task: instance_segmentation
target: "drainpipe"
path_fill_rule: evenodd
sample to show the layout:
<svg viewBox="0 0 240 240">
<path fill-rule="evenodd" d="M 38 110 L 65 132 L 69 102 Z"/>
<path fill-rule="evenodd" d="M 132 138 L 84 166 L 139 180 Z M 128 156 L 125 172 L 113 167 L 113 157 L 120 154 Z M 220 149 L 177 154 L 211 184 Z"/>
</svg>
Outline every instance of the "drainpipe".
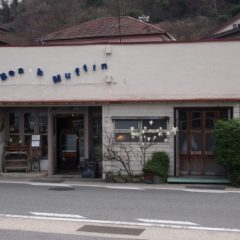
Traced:
<svg viewBox="0 0 240 240">
<path fill-rule="evenodd" d="M 49 110 L 48 108 L 48 175 L 53 175 L 54 173 L 54 140 L 54 132 L 53 119 L 53 115 L 50 108 Z"/>
</svg>

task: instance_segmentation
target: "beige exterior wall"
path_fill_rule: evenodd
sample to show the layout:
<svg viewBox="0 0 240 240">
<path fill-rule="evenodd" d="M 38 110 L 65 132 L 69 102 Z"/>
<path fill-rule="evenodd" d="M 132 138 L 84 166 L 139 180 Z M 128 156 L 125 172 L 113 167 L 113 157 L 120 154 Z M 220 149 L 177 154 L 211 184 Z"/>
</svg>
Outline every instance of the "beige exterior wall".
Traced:
<svg viewBox="0 0 240 240">
<path fill-rule="evenodd" d="M 4 47 L 0 48 L 1 61 L 0 72 L 7 72 L 11 70 L 16 70 L 20 67 L 25 68 L 25 74 L 21 76 L 17 74 L 16 76 L 0 82 L 0 101 L 51 101 L 58 100 L 63 101 L 76 100 L 80 101 L 95 100 L 110 100 L 177 99 L 220 98 L 240 98 L 240 87 L 239 82 L 240 70 L 239 66 L 240 56 L 240 42 L 208 42 L 204 43 L 179 43 L 157 44 L 111 45 L 112 55 L 105 55 L 106 45 L 47 47 Z M 82 72 L 80 77 L 75 76 L 74 71 L 75 67 L 81 67 L 86 63 L 90 70 L 86 73 Z M 62 84 L 53 84 L 52 75 L 62 74 Z M 36 70 L 39 66 L 44 72 L 44 76 L 40 78 L 36 76 Z M 109 70 L 105 71 L 100 70 L 100 63 L 108 63 Z M 64 80 L 63 74 L 72 72 L 72 80 Z M 95 73 L 90 68 L 93 64 L 97 64 L 98 69 Z M 106 78 L 111 81 L 116 83 L 106 83 Z"/>
</svg>

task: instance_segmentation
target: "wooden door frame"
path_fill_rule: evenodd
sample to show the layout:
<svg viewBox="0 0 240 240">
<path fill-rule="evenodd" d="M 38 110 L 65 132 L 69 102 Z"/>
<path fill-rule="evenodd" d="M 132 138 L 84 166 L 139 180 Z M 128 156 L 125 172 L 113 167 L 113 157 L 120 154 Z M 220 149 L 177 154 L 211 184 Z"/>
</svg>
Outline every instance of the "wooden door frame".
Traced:
<svg viewBox="0 0 240 240">
<path fill-rule="evenodd" d="M 57 172 L 57 152 L 56 154 L 57 148 L 57 144 L 56 146 L 57 140 L 57 128 L 56 130 L 57 124 L 57 118 L 64 117 L 66 117 L 72 114 L 81 115 L 83 115 L 84 121 L 84 159 L 88 159 L 89 157 L 89 119 L 88 108 L 86 108 L 76 111 L 69 110 L 67 109 L 63 111 L 64 110 L 58 110 L 52 111 L 54 122 L 54 128 L 53 139 L 55 148 L 54 155 L 54 169 L 55 167 L 54 172 Z"/>
<path fill-rule="evenodd" d="M 199 110 L 203 111 L 203 110 L 207 111 L 228 110 L 228 119 L 232 119 L 233 117 L 233 106 L 224 106 L 218 107 L 220 106 L 200 107 L 196 107 L 190 106 L 192 107 L 174 107 L 174 126 L 180 127 L 178 126 L 179 120 L 179 110 L 190 110 L 188 111 L 195 110 Z M 182 175 L 180 173 L 180 168 L 179 149 L 179 141 L 177 136 L 175 136 L 174 139 L 174 176 L 178 177 L 178 176 Z"/>
</svg>

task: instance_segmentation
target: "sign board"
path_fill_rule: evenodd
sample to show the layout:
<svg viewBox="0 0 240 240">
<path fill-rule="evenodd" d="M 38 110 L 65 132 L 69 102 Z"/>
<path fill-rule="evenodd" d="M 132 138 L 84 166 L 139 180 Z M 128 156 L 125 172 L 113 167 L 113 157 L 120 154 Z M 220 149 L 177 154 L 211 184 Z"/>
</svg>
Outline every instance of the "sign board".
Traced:
<svg viewBox="0 0 240 240">
<path fill-rule="evenodd" d="M 96 174 L 96 162 L 85 161 L 84 163 L 83 176 L 85 178 L 94 178 Z"/>
<path fill-rule="evenodd" d="M 34 147 L 40 147 L 40 135 L 32 135 L 32 139 L 31 146 Z"/>
</svg>

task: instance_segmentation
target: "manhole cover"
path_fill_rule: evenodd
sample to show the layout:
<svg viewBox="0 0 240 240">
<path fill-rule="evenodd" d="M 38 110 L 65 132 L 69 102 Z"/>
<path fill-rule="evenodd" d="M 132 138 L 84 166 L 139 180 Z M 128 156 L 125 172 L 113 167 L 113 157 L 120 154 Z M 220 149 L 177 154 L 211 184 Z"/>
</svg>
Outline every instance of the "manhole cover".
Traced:
<svg viewBox="0 0 240 240">
<path fill-rule="evenodd" d="M 49 188 L 49 190 L 58 191 L 67 191 L 76 190 L 74 188 L 68 187 L 51 187 L 53 188 Z"/>
<path fill-rule="evenodd" d="M 78 231 L 94 233 L 102 233 L 111 234 L 128 235 L 139 236 L 140 234 L 144 232 L 145 229 L 135 228 L 116 227 L 110 227 L 100 226 L 88 225 L 84 225 L 84 226 L 77 230 Z"/>
<path fill-rule="evenodd" d="M 219 185 L 218 185 L 189 185 L 191 186 L 186 186 L 186 188 L 191 189 L 197 189 L 212 190 L 223 190 L 227 187 Z"/>
</svg>

